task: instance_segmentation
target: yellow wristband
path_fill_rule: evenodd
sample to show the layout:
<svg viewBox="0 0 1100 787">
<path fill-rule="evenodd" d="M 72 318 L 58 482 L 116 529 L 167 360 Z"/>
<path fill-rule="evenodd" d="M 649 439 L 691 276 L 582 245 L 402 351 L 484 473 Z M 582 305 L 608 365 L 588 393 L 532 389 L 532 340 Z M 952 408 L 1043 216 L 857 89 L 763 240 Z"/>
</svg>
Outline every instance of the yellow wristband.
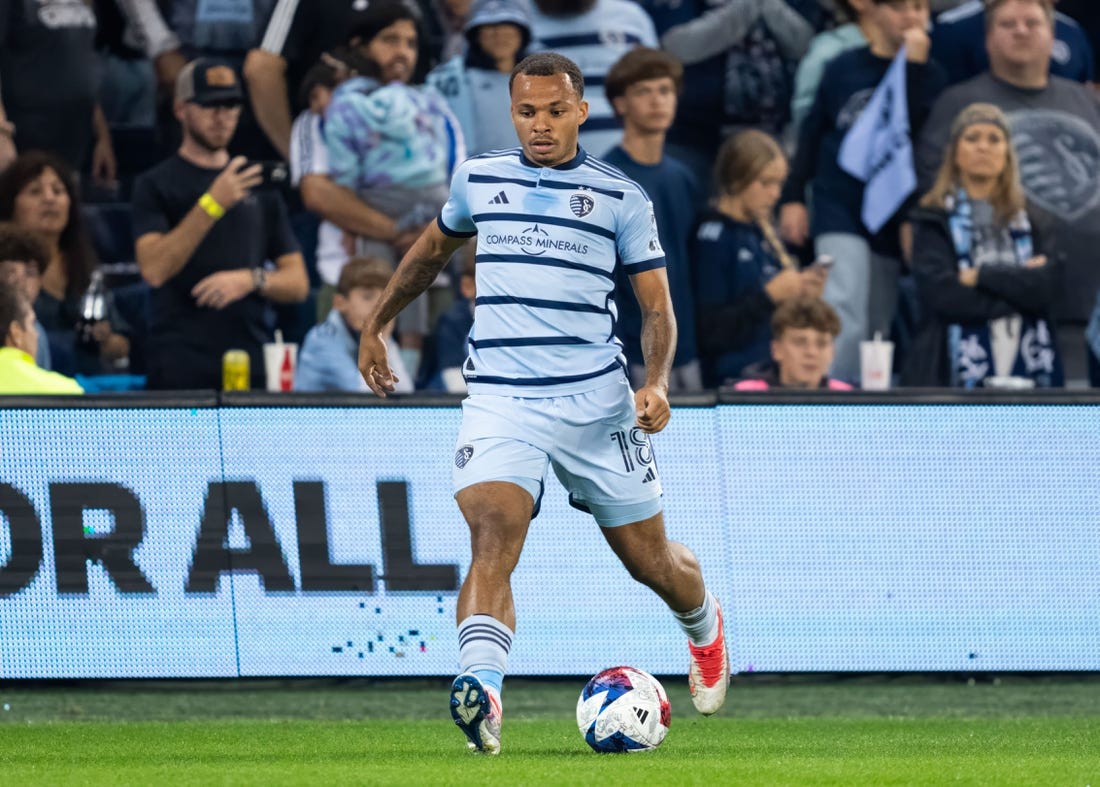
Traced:
<svg viewBox="0 0 1100 787">
<path fill-rule="evenodd" d="M 225 214 L 225 208 L 218 203 L 209 193 L 204 193 L 199 199 L 198 204 L 209 216 L 215 220 L 222 218 Z"/>
</svg>

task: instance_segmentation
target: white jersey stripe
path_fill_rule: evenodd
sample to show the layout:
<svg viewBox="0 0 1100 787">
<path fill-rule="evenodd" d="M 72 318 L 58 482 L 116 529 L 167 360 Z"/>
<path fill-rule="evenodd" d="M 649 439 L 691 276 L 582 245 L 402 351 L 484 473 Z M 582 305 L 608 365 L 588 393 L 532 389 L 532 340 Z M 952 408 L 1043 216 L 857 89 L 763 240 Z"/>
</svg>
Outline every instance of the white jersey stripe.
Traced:
<svg viewBox="0 0 1100 787">
<path fill-rule="evenodd" d="M 533 256 L 525 254 L 480 254 L 475 256 L 475 264 L 509 263 L 557 267 L 580 271 L 606 278 L 613 281 L 614 277 L 612 273 L 601 268 L 558 258 L 539 256 Z"/>
<path fill-rule="evenodd" d="M 543 216 L 536 219 L 539 223 L 572 228 L 598 235 L 612 240 L 616 237 L 614 231 L 582 221 L 550 216 Z M 498 221 L 530 223 L 533 219 L 532 214 L 510 213 L 481 213 L 473 215 L 473 222 Z"/>
<path fill-rule="evenodd" d="M 281 56 L 292 23 L 299 4 L 299 0 L 279 0 L 273 11 L 260 46 L 262 50 Z"/>
</svg>

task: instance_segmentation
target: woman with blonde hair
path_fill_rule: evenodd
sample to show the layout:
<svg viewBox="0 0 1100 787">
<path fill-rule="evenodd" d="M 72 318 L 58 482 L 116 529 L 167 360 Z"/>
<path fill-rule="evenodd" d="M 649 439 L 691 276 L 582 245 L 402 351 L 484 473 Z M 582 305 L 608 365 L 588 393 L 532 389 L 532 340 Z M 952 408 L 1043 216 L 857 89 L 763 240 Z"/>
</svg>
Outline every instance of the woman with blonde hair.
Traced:
<svg viewBox="0 0 1100 787">
<path fill-rule="evenodd" d="M 903 385 L 969 387 L 1002 385 L 1051 387 L 1063 385 L 1063 370 L 1049 313 L 1057 294 L 1057 267 L 1034 225 L 1039 213 L 1025 202 L 1007 116 L 993 104 L 975 103 L 962 110 L 955 121 L 935 184 L 913 213 L 914 241 L 913 271 L 924 312 L 924 321 L 903 374 Z"/>
<path fill-rule="evenodd" d="M 826 269 L 816 264 L 802 271 L 778 238 L 773 222 L 773 213 L 788 172 L 787 160 L 775 139 L 760 131 L 747 129 L 727 139 L 720 148 L 715 166 L 715 197 L 702 218 L 695 237 L 695 285 L 699 348 L 704 368 L 704 382 L 711 387 L 741 378 L 746 368 L 770 361 L 771 317 L 777 305 L 798 297 L 820 297 L 824 285 Z"/>
</svg>

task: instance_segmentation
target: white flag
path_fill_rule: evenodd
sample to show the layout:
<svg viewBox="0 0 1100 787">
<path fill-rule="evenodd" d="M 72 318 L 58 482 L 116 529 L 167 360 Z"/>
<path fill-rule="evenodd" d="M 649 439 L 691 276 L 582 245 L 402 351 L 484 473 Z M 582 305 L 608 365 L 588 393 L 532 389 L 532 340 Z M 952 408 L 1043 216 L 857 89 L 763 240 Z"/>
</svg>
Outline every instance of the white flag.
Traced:
<svg viewBox="0 0 1100 787">
<path fill-rule="evenodd" d="M 906 74 L 906 49 L 902 47 L 862 113 L 848 131 L 841 145 L 838 161 L 841 168 L 866 184 L 862 208 L 862 220 L 871 233 L 877 233 L 904 203 L 917 186 L 908 114 Z"/>
</svg>

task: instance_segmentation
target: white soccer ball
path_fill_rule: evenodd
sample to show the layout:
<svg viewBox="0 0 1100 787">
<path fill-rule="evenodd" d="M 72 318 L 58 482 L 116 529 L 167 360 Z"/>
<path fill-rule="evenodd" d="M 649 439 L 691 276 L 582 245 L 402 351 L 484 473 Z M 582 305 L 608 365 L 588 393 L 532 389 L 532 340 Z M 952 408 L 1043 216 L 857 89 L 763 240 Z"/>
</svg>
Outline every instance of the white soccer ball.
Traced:
<svg viewBox="0 0 1100 787">
<path fill-rule="evenodd" d="M 650 750 L 656 748 L 666 736 L 671 722 L 670 704 L 662 685 L 650 673 L 628 666 L 620 666 L 605 670 L 592 678 L 581 692 L 576 711 L 579 730 L 590 747 L 600 753 Z"/>
</svg>

